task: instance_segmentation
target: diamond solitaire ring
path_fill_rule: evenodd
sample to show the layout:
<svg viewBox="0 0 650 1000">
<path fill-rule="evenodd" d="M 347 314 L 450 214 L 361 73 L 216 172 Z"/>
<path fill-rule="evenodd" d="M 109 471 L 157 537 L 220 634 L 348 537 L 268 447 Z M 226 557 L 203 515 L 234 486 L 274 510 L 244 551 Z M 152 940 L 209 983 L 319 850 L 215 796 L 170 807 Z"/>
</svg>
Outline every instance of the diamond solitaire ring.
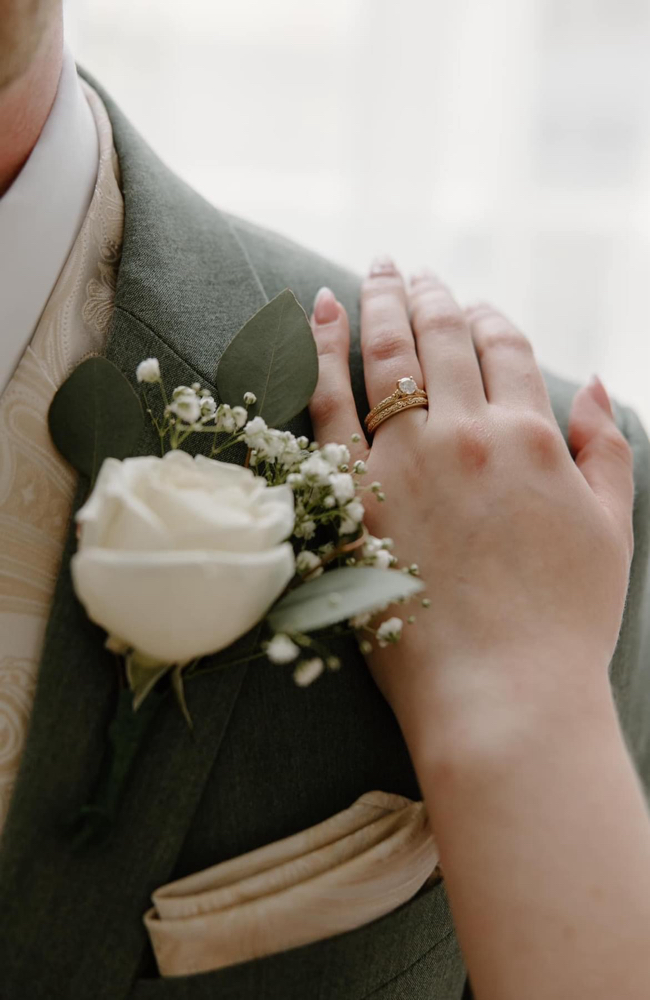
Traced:
<svg viewBox="0 0 650 1000">
<path fill-rule="evenodd" d="M 406 376 L 397 380 L 396 389 L 393 393 L 381 401 L 370 411 L 365 419 L 365 425 L 368 432 L 372 433 L 382 422 L 405 409 L 420 406 L 428 406 L 428 397 L 425 390 L 419 388 L 412 376 Z"/>
</svg>

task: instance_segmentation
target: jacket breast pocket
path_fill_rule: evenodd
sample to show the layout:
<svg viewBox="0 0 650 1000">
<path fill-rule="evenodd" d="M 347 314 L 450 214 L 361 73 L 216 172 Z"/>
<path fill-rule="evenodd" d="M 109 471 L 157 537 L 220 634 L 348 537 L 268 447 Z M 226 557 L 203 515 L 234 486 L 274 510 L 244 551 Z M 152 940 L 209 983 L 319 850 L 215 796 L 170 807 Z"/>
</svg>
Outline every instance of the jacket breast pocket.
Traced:
<svg viewBox="0 0 650 1000">
<path fill-rule="evenodd" d="M 351 931 L 304 946 L 210 972 L 187 975 L 137 980 L 128 1000 L 312 1000 L 364 1000 L 376 992 L 378 1000 L 424 995 L 441 1000 L 461 1000 L 465 970 L 456 944 L 451 917 L 443 881 L 427 885 L 408 902 L 377 920 Z M 402 991 L 401 981 L 410 983 L 407 993 Z M 414 986 L 419 980 L 423 984 L 419 994 Z"/>
</svg>

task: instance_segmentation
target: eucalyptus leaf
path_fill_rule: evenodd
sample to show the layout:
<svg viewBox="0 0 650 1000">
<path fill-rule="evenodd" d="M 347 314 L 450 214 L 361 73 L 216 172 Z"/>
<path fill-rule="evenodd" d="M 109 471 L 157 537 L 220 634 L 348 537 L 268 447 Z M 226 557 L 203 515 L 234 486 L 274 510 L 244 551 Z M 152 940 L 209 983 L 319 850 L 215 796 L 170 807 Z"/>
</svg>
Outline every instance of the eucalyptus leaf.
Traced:
<svg viewBox="0 0 650 1000">
<path fill-rule="evenodd" d="M 122 459 L 132 454 L 143 427 L 144 415 L 138 397 L 121 371 L 104 357 L 93 357 L 82 362 L 57 391 L 49 409 L 48 420 L 51 437 L 58 450 L 77 471 L 87 476 L 93 484 L 104 460 L 109 457 Z"/>
<path fill-rule="evenodd" d="M 276 632 L 309 632 L 319 628 L 324 628 L 362 613 L 375 610 L 403 598 L 407 598 L 422 590 L 424 585 L 421 581 L 401 571 L 362 567 L 342 567 L 329 571 L 312 581 L 303 584 L 292 591 L 274 606 L 268 617 L 269 626 Z"/>
<path fill-rule="evenodd" d="M 224 353 L 219 364 L 216 377 L 219 398 L 230 405 L 242 405 L 245 392 L 255 393 L 258 402 L 249 408 L 249 416 L 261 415 L 270 427 L 279 427 L 287 423 L 307 406 L 314 392 L 318 377 L 318 361 L 316 347 L 308 317 L 290 289 L 285 289 L 255 314 L 239 331 Z"/>
<path fill-rule="evenodd" d="M 126 658 L 126 670 L 128 683 L 133 695 L 132 707 L 134 712 L 139 708 L 158 680 L 173 668 L 173 664 L 164 664 L 132 651 Z"/>
</svg>

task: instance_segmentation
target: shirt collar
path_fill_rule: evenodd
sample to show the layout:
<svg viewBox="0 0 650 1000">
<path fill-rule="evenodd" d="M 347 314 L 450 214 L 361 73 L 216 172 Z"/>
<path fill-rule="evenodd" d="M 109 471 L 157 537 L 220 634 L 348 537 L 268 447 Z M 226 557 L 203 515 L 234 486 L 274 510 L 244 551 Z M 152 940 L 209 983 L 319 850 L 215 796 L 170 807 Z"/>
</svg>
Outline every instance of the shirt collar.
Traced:
<svg viewBox="0 0 650 1000">
<path fill-rule="evenodd" d="M 98 140 L 94 119 L 80 85 L 73 56 L 66 48 L 55 101 L 33 151 L 16 179 L 0 201 L 0 393 L 4 389 L 30 340 L 84 220 L 94 191 L 99 161 Z"/>
</svg>

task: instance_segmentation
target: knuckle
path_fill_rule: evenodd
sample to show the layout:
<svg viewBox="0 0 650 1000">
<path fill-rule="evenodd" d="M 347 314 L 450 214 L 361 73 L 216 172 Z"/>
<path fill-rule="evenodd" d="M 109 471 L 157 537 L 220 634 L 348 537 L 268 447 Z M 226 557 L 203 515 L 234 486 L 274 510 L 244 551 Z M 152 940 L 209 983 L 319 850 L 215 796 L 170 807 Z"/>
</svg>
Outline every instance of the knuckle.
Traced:
<svg viewBox="0 0 650 1000">
<path fill-rule="evenodd" d="M 476 338 L 478 346 L 482 352 L 502 350 L 519 352 L 532 355 L 532 347 L 528 339 L 515 328 L 504 322 L 502 318 L 497 316 L 492 316 L 478 324 Z"/>
<path fill-rule="evenodd" d="M 491 437 L 487 426 L 481 421 L 477 419 L 464 421 L 455 428 L 453 434 L 453 444 L 456 455 L 463 469 L 470 472 L 479 472 L 486 467 L 490 459 L 491 449 Z"/>
<path fill-rule="evenodd" d="M 311 417 L 313 422 L 321 426 L 326 426 L 332 422 L 340 412 L 341 404 L 341 400 L 339 394 L 333 391 L 320 389 L 314 395 L 309 405 Z"/>
<path fill-rule="evenodd" d="M 518 423 L 519 432 L 523 439 L 525 448 L 530 456 L 543 468 L 550 468 L 556 466 L 561 459 L 565 450 L 558 428 L 551 421 L 541 414 L 531 413 L 519 418 Z"/>
<path fill-rule="evenodd" d="M 464 329 L 466 320 L 463 313 L 457 305 L 445 295 L 430 293 L 422 295 L 414 303 L 412 311 L 412 320 L 416 330 L 421 333 L 433 333 L 441 331 L 455 333 Z"/>
<path fill-rule="evenodd" d="M 367 342 L 364 353 L 367 360 L 373 362 L 381 362 L 389 360 L 404 354 L 405 340 L 402 332 L 392 327 L 386 327 L 375 331 Z"/>
<path fill-rule="evenodd" d="M 435 310 L 423 310 L 415 320 L 416 329 L 422 335 L 431 335 L 443 333 L 455 336 L 461 333 L 465 328 L 465 319 L 460 311 L 451 307 L 440 306 Z"/>
</svg>

